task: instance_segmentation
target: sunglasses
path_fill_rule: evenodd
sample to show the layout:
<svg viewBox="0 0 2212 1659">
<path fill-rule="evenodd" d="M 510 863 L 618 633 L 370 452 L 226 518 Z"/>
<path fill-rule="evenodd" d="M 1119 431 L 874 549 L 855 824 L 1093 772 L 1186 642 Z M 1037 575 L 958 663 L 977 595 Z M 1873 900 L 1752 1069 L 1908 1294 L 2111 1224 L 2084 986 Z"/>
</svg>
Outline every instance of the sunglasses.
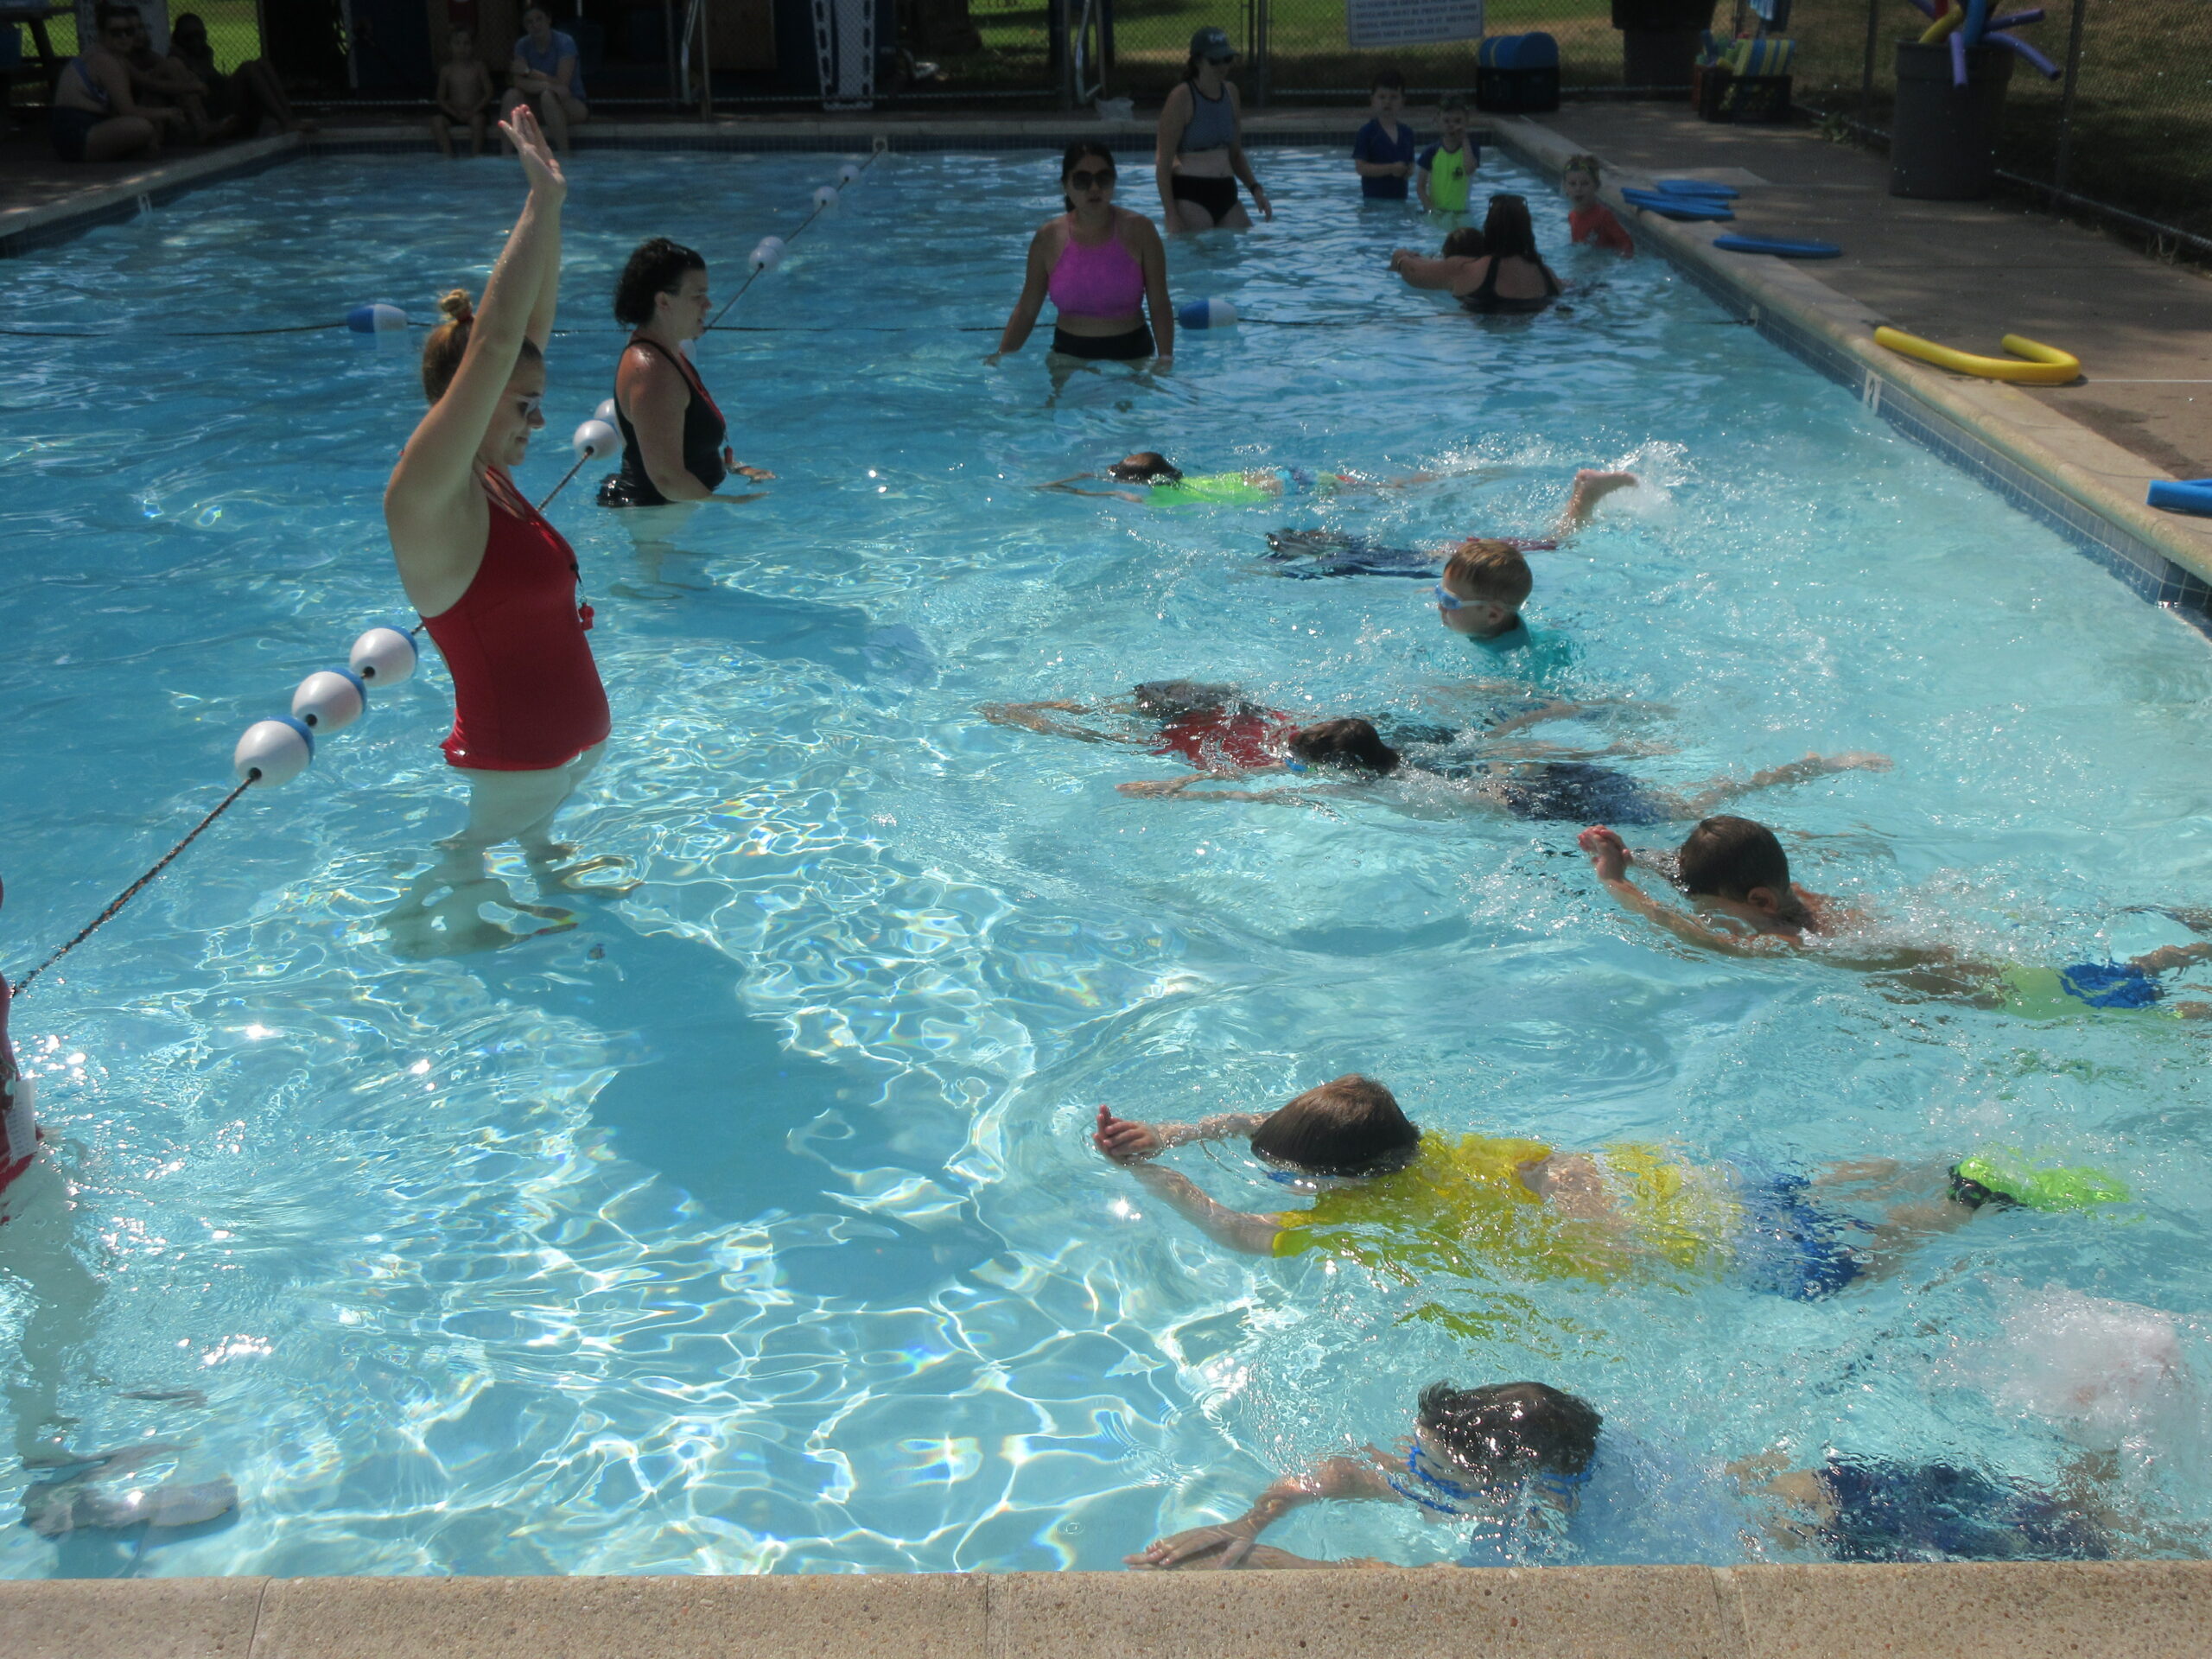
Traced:
<svg viewBox="0 0 2212 1659">
<path fill-rule="evenodd" d="M 1079 191 L 1096 188 L 1111 188 L 1116 182 L 1116 175 L 1113 170 L 1094 171 L 1081 169 L 1071 172 L 1068 176 L 1068 182 L 1072 189 Z"/>
</svg>

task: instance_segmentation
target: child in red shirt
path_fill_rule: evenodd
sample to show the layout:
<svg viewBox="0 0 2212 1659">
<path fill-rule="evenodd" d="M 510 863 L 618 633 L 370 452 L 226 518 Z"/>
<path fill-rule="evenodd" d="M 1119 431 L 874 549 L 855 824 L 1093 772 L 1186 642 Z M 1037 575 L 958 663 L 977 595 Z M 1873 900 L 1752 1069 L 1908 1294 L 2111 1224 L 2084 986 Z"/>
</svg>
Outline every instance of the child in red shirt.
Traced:
<svg viewBox="0 0 2212 1659">
<path fill-rule="evenodd" d="M 1562 191 L 1572 206 L 1568 219 L 1573 243 L 1592 242 L 1631 257 L 1635 248 L 1631 238 L 1608 207 L 1599 200 L 1599 163 L 1593 156 L 1580 155 L 1570 157 L 1562 177 Z"/>
</svg>

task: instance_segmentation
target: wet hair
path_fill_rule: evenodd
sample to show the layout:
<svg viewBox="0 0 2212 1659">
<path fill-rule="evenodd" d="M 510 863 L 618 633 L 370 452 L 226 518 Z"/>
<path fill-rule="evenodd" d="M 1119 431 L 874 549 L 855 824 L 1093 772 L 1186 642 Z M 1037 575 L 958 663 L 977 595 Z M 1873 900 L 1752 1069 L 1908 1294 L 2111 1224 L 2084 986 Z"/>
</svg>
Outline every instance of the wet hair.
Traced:
<svg viewBox="0 0 2212 1659">
<path fill-rule="evenodd" d="M 1529 207 L 1524 197 L 1513 193 L 1491 195 L 1483 230 L 1490 254 L 1497 258 L 1517 257 L 1540 260 Z"/>
<path fill-rule="evenodd" d="M 1112 152 L 1103 143 L 1095 140 L 1079 140 L 1069 144 L 1064 152 L 1059 175 L 1064 190 L 1064 202 L 1066 211 L 1073 213 L 1072 197 L 1065 194 L 1067 179 L 1083 160 L 1092 157 L 1104 161 L 1109 172 L 1118 172 Z"/>
<path fill-rule="evenodd" d="M 1294 731 L 1288 741 L 1289 755 L 1315 769 L 1362 772 L 1384 777 L 1395 771 L 1401 761 L 1399 753 L 1382 741 L 1374 725 L 1363 718 L 1346 718 L 1319 722 Z"/>
<path fill-rule="evenodd" d="M 1570 156 L 1562 168 L 1562 179 L 1567 173 L 1585 172 L 1595 184 L 1602 181 L 1600 164 L 1597 157 L 1587 154 L 1578 154 Z"/>
<path fill-rule="evenodd" d="M 1317 1176 L 1355 1177 L 1389 1173 L 1409 1163 L 1421 1141 L 1421 1130 L 1406 1118 L 1390 1090 L 1380 1083 L 1359 1074 L 1348 1074 L 1300 1094 L 1267 1117 L 1249 1140 L 1253 1153 Z"/>
<path fill-rule="evenodd" d="M 1466 591 L 1463 596 L 1517 609 L 1529 597 L 1533 588 L 1533 575 L 1522 551 L 1507 541 L 1476 537 L 1464 542 L 1453 551 L 1443 568 L 1442 577 L 1446 583 L 1455 582 Z"/>
<path fill-rule="evenodd" d="M 1465 97 L 1457 93 L 1449 93 L 1440 99 L 1438 105 L 1440 115 L 1456 113 L 1465 114 L 1468 112 L 1468 105 Z"/>
<path fill-rule="evenodd" d="M 627 261 L 614 290 L 613 309 L 616 321 L 634 328 L 652 321 L 658 295 L 676 292 L 687 271 L 707 270 L 706 261 L 697 251 L 664 237 L 654 237 L 639 244 Z"/>
<path fill-rule="evenodd" d="M 1489 251 L 1482 232 L 1478 228 L 1470 226 L 1453 230 L 1446 237 L 1441 251 L 1442 257 L 1482 257 Z"/>
<path fill-rule="evenodd" d="M 448 320 L 433 329 L 424 342 L 420 371 L 428 403 L 434 404 L 444 395 L 458 372 L 467 351 L 474 317 L 474 303 L 465 289 L 456 289 L 447 293 L 439 302 L 439 311 Z M 516 366 L 543 361 L 543 354 L 535 343 L 524 338 L 521 344 Z"/>
<path fill-rule="evenodd" d="M 1119 481 L 1148 483 L 1159 477 L 1172 482 L 1180 481 L 1184 474 L 1158 452 L 1136 452 L 1108 468 L 1109 476 Z"/>
<path fill-rule="evenodd" d="M 1403 73 L 1393 66 L 1376 70 L 1370 79 L 1370 92 L 1381 90 L 1395 90 L 1402 93 L 1407 87 Z"/>
<path fill-rule="evenodd" d="M 1418 1399 L 1417 1421 L 1461 1466 L 1471 1472 L 1507 1473 L 1547 1471 L 1571 1477 L 1584 1473 L 1594 1457 L 1603 1417 L 1588 1402 L 1548 1385 L 1530 1382 L 1491 1384 L 1462 1390 L 1440 1381 L 1423 1390 Z"/>
<path fill-rule="evenodd" d="M 1742 902 L 1755 887 L 1767 887 L 1787 903 L 1794 897 L 1786 854 L 1770 829 L 1757 822 L 1737 816 L 1721 815 L 1703 818 L 1687 836 L 1677 855 L 1677 881 L 1690 896 L 1716 896 Z"/>
</svg>

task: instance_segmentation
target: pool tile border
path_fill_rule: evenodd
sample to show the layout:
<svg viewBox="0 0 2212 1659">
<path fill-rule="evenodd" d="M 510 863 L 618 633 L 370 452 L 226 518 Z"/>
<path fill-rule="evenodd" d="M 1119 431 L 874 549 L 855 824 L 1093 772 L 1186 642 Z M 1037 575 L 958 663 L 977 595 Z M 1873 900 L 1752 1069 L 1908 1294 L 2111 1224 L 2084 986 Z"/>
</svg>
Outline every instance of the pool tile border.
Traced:
<svg viewBox="0 0 2212 1659">
<path fill-rule="evenodd" d="M 1710 245 L 1726 227 L 1672 221 L 1633 209 L 1618 194 L 1624 188 L 1651 188 L 1649 178 L 1611 169 L 1605 194 L 1641 238 L 1722 309 L 1831 380 L 1852 391 L 1890 425 L 2049 527 L 2139 594 L 2212 637 L 2212 521 L 2193 525 L 2159 515 L 2139 501 L 2145 482 L 2170 475 L 2013 387 L 1936 372 L 1873 345 L 1872 329 L 1884 320 L 1790 262 L 1721 252 Z M 1523 164 L 1555 177 L 1579 146 L 1546 125 L 1507 117 L 1498 122 L 1493 140 Z"/>
<path fill-rule="evenodd" d="M 915 1659 L 1269 1659 L 1325 1650 L 1335 1659 L 1395 1659 L 1433 1654 L 1566 1659 L 1955 1659 L 1964 1645 L 2020 1659 L 2183 1659 L 2212 1651 L 2212 1562 L 2149 1562 L 1337 1570 L 1279 1573 L 1052 1573 L 489 1578 L 60 1580 L 0 1582 L 0 1651 L 11 1659 L 806 1659 L 855 1651 L 896 1652 Z"/>
</svg>

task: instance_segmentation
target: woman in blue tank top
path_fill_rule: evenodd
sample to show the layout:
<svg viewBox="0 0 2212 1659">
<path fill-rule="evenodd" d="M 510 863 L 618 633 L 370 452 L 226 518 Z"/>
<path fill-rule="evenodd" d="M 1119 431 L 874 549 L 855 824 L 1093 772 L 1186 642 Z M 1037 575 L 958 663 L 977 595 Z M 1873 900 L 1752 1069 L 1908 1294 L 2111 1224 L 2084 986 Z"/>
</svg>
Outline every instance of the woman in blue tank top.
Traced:
<svg viewBox="0 0 2212 1659">
<path fill-rule="evenodd" d="M 531 4 L 522 15 L 525 35 L 517 41 L 509 70 L 513 87 L 501 105 L 502 119 L 511 118 L 517 105 L 529 104 L 556 154 L 569 153 L 571 128 L 589 120 L 576 44 L 570 35 L 553 29 L 550 13 L 543 5 Z"/>
<path fill-rule="evenodd" d="M 1236 88 L 1224 78 L 1236 54 L 1223 29 L 1209 26 L 1194 33 L 1185 78 L 1167 96 L 1159 123 L 1154 169 L 1167 230 L 1199 231 L 1221 226 L 1240 230 L 1251 228 L 1251 220 L 1237 200 L 1236 183 L 1242 180 L 1265 218 L 1273 219 L 1271 201 L 1258 181 L 1241 143 L 1241 111 Z"/>
</svg>

